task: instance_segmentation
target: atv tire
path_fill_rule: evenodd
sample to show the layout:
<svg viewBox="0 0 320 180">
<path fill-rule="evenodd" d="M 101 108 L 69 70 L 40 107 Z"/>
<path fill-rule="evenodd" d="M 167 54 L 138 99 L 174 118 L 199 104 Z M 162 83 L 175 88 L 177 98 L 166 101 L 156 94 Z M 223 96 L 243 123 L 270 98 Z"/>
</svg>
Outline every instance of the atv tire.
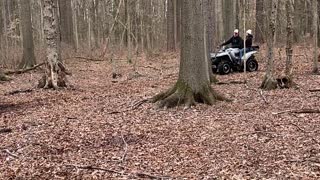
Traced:
<svg viewBox="0 0 320 180">
<path fill-rule="evenodd" d="M 218 64 L 218 68 L 219 74 L 224 75 L 231 73 L 232 68 L 230 63 L 224 60 L 222 61 Z"/>
<path fill-rule="evenodd" d="M 258 64 L 257 60 L 253 57 L 253 58 L 248 59 L 246 63 L 246 70 L 249 72 L 257 71 L 258 69 Z"/>
</svg>

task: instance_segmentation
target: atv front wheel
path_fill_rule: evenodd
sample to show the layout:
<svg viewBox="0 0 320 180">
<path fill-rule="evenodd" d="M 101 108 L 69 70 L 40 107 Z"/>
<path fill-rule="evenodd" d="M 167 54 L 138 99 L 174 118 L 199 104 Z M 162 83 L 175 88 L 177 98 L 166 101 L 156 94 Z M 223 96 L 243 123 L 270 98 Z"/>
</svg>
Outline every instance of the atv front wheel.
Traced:
<svg viewBox="0 0 320 180">
<path fill-rule="evenodd" d="M 221 61 L 218 66 L 218 70 L 221 75 L 225 75 L 230 73 L 231 71 L 231 64 L 229 62 L 225 61 Z"/>
</svg>

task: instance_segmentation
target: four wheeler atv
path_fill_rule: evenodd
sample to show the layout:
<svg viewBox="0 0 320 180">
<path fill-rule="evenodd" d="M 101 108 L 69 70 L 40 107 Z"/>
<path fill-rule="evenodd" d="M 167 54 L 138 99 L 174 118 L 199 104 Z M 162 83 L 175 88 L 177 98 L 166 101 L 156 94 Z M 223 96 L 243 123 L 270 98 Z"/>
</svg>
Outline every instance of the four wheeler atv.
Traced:
<svg viewBox="0 0 320 180">
<path fill-rule="evenodd" d="M 260 46 L 253 46 L 250 51 L 246 52 L 246 55 L 241 58 L 242 59 L 239 58 L 240 50 L 239 48 L 226 48 L 228 49 L 223 48 L 218 51 L 218 53 L 212 53 L 210 54 L 212 65 L 212 69 L 214 73 L 218 73 L 222 75 L 228 74 L 232 72 L 233 71 L 244 71 L 244 62 L 246 62 L 246 71 L 252 72 L 258 70 L 258 63 L 255 58 L 254 54 L 258 53 L 259 47 Z"/>
</svg>

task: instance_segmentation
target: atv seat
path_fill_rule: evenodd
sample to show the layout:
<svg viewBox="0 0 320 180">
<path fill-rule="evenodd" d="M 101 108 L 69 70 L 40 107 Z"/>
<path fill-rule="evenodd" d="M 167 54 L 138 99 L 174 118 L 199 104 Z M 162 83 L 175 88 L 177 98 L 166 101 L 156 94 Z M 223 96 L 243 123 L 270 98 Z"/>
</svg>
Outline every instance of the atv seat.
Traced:
<svg viewBox="0 0 320 180">
<path fill-rule="evenodd" d="M 252 46 L 252 50 L 259 50 L 260 47 L 258 46 Z"/>
</svg>

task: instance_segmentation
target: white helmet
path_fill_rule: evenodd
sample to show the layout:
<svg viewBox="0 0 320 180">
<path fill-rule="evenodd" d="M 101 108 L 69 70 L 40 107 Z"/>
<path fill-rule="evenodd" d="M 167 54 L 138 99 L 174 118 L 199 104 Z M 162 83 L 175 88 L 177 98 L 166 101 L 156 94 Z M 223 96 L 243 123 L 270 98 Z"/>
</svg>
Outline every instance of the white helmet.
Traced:
<svg viewBox="0 0 320 180">
<path fill-rule="evenodd" d="M 247 34 L 252 35 L 252 30 L 250 29 L 246 31 Z"/>
<path fill-rule="evenodd" d="M 240 30 L 236 29 L 235 28 L 234 33 L 239 33 L 239 31 Z"/>
</svg>

